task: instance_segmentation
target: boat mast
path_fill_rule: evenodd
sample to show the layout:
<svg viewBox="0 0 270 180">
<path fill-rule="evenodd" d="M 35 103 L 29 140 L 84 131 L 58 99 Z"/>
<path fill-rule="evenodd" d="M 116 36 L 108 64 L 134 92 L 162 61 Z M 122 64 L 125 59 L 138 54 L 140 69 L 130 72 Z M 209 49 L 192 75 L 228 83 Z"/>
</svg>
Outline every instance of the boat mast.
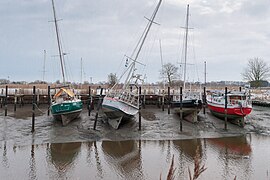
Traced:
<svg viewBox="0 0 270 180">
<path fill-rule="evenodd" d="M 62 49 L 60 39 L 58 27 L 57 21 L 59 21 L 56 18 L 55 6 L 54 5 L 54 0 L 52 0 L 53 13 L 54 17 L 54 21 L 56 33 L 58 48 L 60 59 L 61 68 L 62 74 L 63 84 L 65 85 L 66 82 L 65 81 L 64 63 Z"/>
<path fill-rule="evenodd" d="M 46 54 L 46 50 L 44 50 L 44 56 L 43 67 L 43 71 L 42 72 L 43 74 L 42 79 L 44 83 L 45 80 L 45 68 Z"/>
<path fill-rule="evenodd" d="M 131 67 L 129 73 L 127 77 L 123 88 L 125 88 L 128 83 L 129 85 L 129 82 L 132 75 L 133 77 L 133 72 L 135 68 L 135 64 L 142 48 L 146 38 L 153 23 L 156 15 L 160 6 L 160 5 L 162 1 L 163 0 L 159 0 L 159 2 L 154 11 L 150 19 L 148 19 L 149 21 L 139 41 L 133 53 L 134 54 L 136 50 L 137 49 L 138 49 L 134 59 L 130 59 L 133 61 L 131 65 Z"/>
<path fill-rule="evenodd" d="M 185 39 L 184 54 L 184 85 L 183 89 L 185 90 L 186 76 L 186 69 L 187 53 L 187 48 L 188 34 L 188 30 L 189 26 L 188 28 L 189 18 L 189 3 L 187 6 L 186 24 L 185 31 Z"/>
</svg>

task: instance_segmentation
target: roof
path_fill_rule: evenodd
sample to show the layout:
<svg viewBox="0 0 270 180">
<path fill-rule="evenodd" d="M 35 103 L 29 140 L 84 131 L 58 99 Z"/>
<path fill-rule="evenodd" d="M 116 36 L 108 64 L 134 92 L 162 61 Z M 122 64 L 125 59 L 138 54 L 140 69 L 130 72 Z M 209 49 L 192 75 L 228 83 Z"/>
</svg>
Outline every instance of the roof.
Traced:
<svg viewBox="0 0 270 180">
<path fill-rule="evenodd" d="M 54 96 L 54 98 L 59 97 L 63 92 L 67 94 L 68 96 L 73 97 L 76 95 L 69 89 L 61 88 L 60 89 Z"/>
</svg>

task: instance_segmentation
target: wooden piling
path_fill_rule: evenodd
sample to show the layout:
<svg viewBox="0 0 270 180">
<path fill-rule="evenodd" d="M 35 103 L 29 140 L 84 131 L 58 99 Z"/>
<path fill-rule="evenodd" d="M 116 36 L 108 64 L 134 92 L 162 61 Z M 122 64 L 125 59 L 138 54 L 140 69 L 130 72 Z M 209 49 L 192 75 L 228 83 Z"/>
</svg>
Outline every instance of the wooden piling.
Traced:
<svg viewBox="0 0 270 180">
<path fill-rule="evenodd" d="M 7 116 L 7 110 L 8 96 L 8 86 L 6 86 L 5 99 L 5 103 L 4 101 L 5 105 L 4 104 L 5 107 L 5 116 Z"/>
<path fill-rule="evenodd" d="M 90 116 L 92 108 L 91 106 L 92 102 L 91 91 L 91 86 L 89 86 L 88 89 L 88 96 L 89 94 L 88 99 L 88 107 L 87 105 L 88 111 L 88 116 Z"/>
<path fill-rule="evenodd" d="M 36 100 L 36 104 L 39 108 L 40 100 L 40 89 L 38 87 L 37 92 Z"/>
<path fill-rule="evenodd" d="M 164 104 L 165 96 L 164 98 L 165 94 L 165 90 L 163 88 L 162 93 L 162 111 L 164 111 Z"/>
<path fill-rule="evenodd" d="M 14 100 L 14 112 L 16 112 L 17 98 L 17 89 L 15 89 Z"/>
<path fill-rule="evenodd" d="M 182 87 L 180 87 L 180 130 L 182 133 L 182 126 L 183 116 L 183 112 L 182 108 L 183 106 L 182 99 L 183 95 L 182 91 Z"/>
<path fill-rule="evenodd" d="M 170 91 L 170 87 L 168 87 L 168 114 L 170 114 L 171 102 Z"/>
<path fill-rule="evenodd" d="M 242 89 L 240 85 L 239 89 L 240 93 Z"/>
<path fill-rule="evenodd" d="M 141 129 L 141 85 L 139 88 L 139 132 Z"/>
<path fill-rule="evenodd" d="M 5 90 L 1 89 L 1 108 L 3 107 L 4 101 L 4 97 L 3 99 L 4 95 L 4 92 L 3 91 Z"/>
<path fill-rule="evenodd" d="M 96 126 L 98 117 L 99 110 L 101 106 L 102 102 L 102 98 L 103 88 L 101 88 L 99 99 L 97 106 L 97 111 L 95 116 L 95 120 L 93 129 L 96 130 Z"/>
<path fill-rule="evenodd" d="M 50 109 L 51 101 L 50 86 L 49 85 L 48 88 L 48 96 L 47 101 L 48 107 L 47 114 L 49 117 L 50 113 Z"/>
<path fill-rule="evenodd" d="M 227 102 L 228 104 L 227 99 L 227 87 L 225 87 L 225 128 L 223 129 L 227 130 Z"/>
<path fill-rule="evenodd" d="M 35 112 L 36 98 L 36 86 L 33 86 L 33 93 L 32 108 L 32 128 L 31 132 L 33 133 L 35 130 Z"/>
<path fill-rule="evenodd" d="M 147 108 L 145 107 L 146 103 L 146 89 L 144 89 L 143 100 L 142 105 L 143 109 Z"/>
<path fill-rule="evenodd" d="M 206 87 L 204 87 L 203 90 L 204 91 L 203 94 L 203 114 L 206 114 Z"/>
</svg>

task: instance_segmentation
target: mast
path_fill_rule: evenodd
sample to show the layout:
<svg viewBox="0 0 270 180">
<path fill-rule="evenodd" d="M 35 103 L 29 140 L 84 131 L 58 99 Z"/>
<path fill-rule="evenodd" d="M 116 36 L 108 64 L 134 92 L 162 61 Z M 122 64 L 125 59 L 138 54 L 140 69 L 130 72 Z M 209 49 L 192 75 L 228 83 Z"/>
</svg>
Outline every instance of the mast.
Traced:
<svg viewBox="0 0 270 180">
<path fill-rule="evenodd" d="M 186 69 L 187 53 L 187 48 L 188 34 L 188 30 L 189 26 L 188 28 L 189 18 L 189 5 L 188 3 L 187 8 L 186 20 L 185 35 L 185 39 L 184 54 L 184 85 L 183 89 L 185 90 L 186 76 Z"/>
<path fill-rule="evenodd" d="M 42 70 L 43 74 L 42 79 L 44 82 L 45 78 L 45 68 L 46 54 L 46 50 L 44 50 L 44 55 L 43 68 L 43 72 Z"/>
<path fill-rule="evenodd" d="M 82 57 L 81 60 L 81 75 L 80 73 L 81 77 L 80 81 L 81 79 L 81 90 L 82 88 L 82 84 L 83 74 L 83 70 Z"/>
<path fill-rule="evenodd" d="M 136 50 L 137 49 L 138 49 L 135 55 L 135 57 L 134 59 L 130 59 L 133 61 L 130 67 L 130 70 L 127 77 L 125 81 L 124 87 L 122 88 L 125 88 L 127 84 L 128 84 L 131 77 L 132 75 L 133 77 L 133 72 L 135 68 L 135 64 L 137 61 L 137 59 L 144 44 L 146 38 L 154 21 L 156 15 L 161 4 L 162 0 L 159 0 L 159 2 L 154 11 L 141 37 L 133 53 L 134 54 Z"/>
<path fill-rule="evenodd" d="M 65 85 L 66 82 L 65 81 L 64 63 L 63 55 L 62 50 L 62 48 L 60 40 L 59 31 L 57 22 L 58 20 L 56 19 L 56 15 L 54 3 L 54 0 L 52 0 L 53 13 L 54 17 L 54 21 L 56 33 L 58 48 L 60 60 L 62 74 L 63 84 Z"/>
<path fill-rule="evenodd" d="M 163 64 L 163 59 L 162 52 L 161 41 L 159 38 L 160 51 L 160 55 L 162 68 L 162 73 L 163 71 L 163 67 L 164 69 Z M 164 74 L 162 77 L 163 85 L 164 90 L 165 89 L 165 85 Z"/>
</svg>

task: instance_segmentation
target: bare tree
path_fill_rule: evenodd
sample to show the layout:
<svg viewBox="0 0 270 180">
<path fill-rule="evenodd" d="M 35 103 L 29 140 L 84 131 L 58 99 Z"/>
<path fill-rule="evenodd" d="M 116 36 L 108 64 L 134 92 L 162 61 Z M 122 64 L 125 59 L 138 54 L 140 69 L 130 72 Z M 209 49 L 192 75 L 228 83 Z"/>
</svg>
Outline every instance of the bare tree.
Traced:
<svg viewBox="0 0 270 180">
<path fill-rule="evenodd" d="M 166 78 L 168 83 L 169 83 L 169 86 L 172 86 L 173 82 L 173 79 L 174 81 L 177 75 L 178 67 L 177 67 L 174 65 L 170 63 L 167 63 L 163 65 L 163 67 L 160 72 L 161 76 Z"/>
<path fill-rule="evenodd" d="M 117 77 L 115 73 L 110 73 L 108 76 L 108 81 L 109 87 L 112 87 L 117 81 Z"/>
<path fill-rule="evenodd" d="M 248 61 L 248 64 L 246 68 L 245 68 L 243 73 L 241 73 L 243 79 L 248 81 L 254 83 L 255 87 L 259 87 L 262 81 L 266 80 L 270 75 L 270 68 L 265 61 L 259 58 L 253 58 Z"/>
</svg>

